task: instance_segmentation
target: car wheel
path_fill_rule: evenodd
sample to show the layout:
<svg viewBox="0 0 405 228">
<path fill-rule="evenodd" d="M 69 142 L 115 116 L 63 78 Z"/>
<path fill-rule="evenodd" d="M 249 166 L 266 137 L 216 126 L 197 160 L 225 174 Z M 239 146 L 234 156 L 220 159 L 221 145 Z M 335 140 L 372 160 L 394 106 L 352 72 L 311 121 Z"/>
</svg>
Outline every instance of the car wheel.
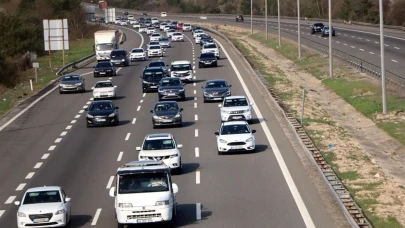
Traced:
<svg viewBox="0 0 405 228">
<path fill-rule="evenodd" d="M 121 224 L 117 222 L 117 228 L 124 228 L 124 224 Z"/>
<path fill-rule="evenodd" d="M 185 95 L 182 99 L 182 101 L 186 101 L 186 97 Z"/>
<path fill-rule="evenodd" d="M 86 92 L 86 90 L 84 86 L 83 87 L 81 92 L 84 93 Z"/>
<path fill-rule="evenodd" d="M 218 155 L 222 155 L 222 152 L 218 151 Z"/>
<path fill-rule="evenodd" d="M 86 127 L 88 128 L 92 127 L 87 123 Z"/>
<path fill-rule="evenodd" d="M 59 89 L 59 94 L 63 94 L 64 93 L 60 90 Z"/>
<path fill-rule="evenodd" d="M 205 98 L 203 102 L 206 103 L 208 102 Z"/>
<path fill-rule="evenodd" d="M 114 126 L 118 126 L 119 124 L 119 119 L 117 117 L 115 124 L 114 122 Z"/>
<path fill-rule="evenodd" d="M 171 220 L 167 222 L 168 227 L 171 228 L 175 228 L 176 226 L 176 216 L 174 208 L 172 214 L 172 218 Z"/>
<path fill-rule="evenodd" d="M 217 67 L 218 67 L 218 64 L 216 62 L 214 66 Z"/>
<path fill-rule="evenodd" d="M 251 119 L 247 121 L 249 123 L 247 124 L 252 124 L 253 123 L 253 119 Z"/>
<path fill-rule="evenodd" d="M 153 129 L 157 129 L 157 127 L 153 122 L 152 125 Z"/>
<path fill-rule="evenodd" d="M 203 65 L 199 64 L 199 68 L 202 68 L 202 66 Z"/>
</svg>

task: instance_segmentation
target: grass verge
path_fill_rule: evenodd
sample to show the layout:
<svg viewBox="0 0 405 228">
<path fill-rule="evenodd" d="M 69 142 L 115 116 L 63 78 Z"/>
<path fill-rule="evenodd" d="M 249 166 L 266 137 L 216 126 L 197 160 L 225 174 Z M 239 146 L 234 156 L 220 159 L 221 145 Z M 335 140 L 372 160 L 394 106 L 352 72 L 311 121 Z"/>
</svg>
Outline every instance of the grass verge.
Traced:
<svg viewBox="0 0 405 228">
<path fill-rule="evenodd" d="M 39 63 L 40 68 L 38 70 L 38 83 L 35 82 L 35 73 L 34 68 L 23 73 L 21 82 L 15 88 L 10 88 L 0 87 L 0 118 L 14 107 L 29 96 L 45 87 L 48 83 L 58 77 L 56 74 L 57 70 L 63 66 L 63 58 L 62 51 L 56 51 L 51 54 L 51 67 L 49 64 L 49 57 L 48 55 L 40 57 L 35 61 Z M 94 39 L 84 39 L 70 42 L 70 50 L 65 51 L 65 65 L 67 64 L 85 57 L 93 53 L 93 49 Z M 33 91 L 31 91 L 29 79 L 33 79 Z"/>
</svg>

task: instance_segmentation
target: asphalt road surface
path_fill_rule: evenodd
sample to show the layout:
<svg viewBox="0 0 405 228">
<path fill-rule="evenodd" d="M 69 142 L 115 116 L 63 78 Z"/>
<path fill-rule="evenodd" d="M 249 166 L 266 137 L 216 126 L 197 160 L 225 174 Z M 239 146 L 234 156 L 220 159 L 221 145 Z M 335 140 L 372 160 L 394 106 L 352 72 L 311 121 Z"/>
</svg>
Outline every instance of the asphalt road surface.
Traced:
<svg viewBox="0 0 405 228">
<path fill-rule="evenodd" d="M 74 73 L 82 74 L 86 79 L 87 93 L 61 94 L 54 90 L 0 132 L 0 227 L 9 228 L 16 227 L 16 213 L 18 208 L 12 203 L 16 200 L 20 200 L 25 190 L 32 187 L 57 185 L 64 188 L 68 196 L 72 198 L 72 221 L 70 227 L 101 227 L 106 228 L 117 227 L 114 213 L 113 198 L 109 197 L 108 190 L 117 167 L 128 161 L 137 160 L 136 146 L 140 146 L 144 137 L 149 133 L 168 132 L 174 134 L 177 142 L 184 145 L 182 150 L 184 173 L 173 177 L 174 183 L 179 185 L 177 227 L 228 227 L 232 228 L 263 227 L 297 228 L 306 227 L 334 227 L 331 214 L 325 209 L 316 190 L 306 172 L 299 158 L 264 100 L 248 77 L 246 72 L 236 61 L 236 56 L 230 51 L 230 47 L 221 39 L 221 59 L 217 68 L 198 69 L 199 45 L 195 45 L 190 33 L 186 33 L 187 37 L 185 42 L 173 43 L 173 47 L 168 49 L 162 60 L 168 64 L 176 60 L 191 60 L 195 69 L 195 84 L 188 84 L 186 88 L 187 100 L 179 103 L 184 110 L 183 115 L 184 127 L 177 128 L 152 129 L 150 110 L 158 98 L 156 93 L 142 93 L 140 75 L 148 62 L 132 62 L 129 67 L 121 67 L 117 76 L 110 78 L 117 87 L 117 99 L 113 102 L 120 107 L 120 126 L 114 127 L 86 128 L 84 110 L 91 100 L 92 94 L 89 89 L 102 78 L 93 79 L 93 64 L 78 70 Z M 220 111 L 216 103 L 203 103 L 201 87 L 207 79 L 225 78 L 232 86 L 232 95 L 247 95 L 254 103 L 256 119 L 251 127 L 256 130 L 257 153 L 237 154 L 218 156 L 214 132 L 220 127 Z M 124 28 L 128 39 L 122 46 L 128 50 L 141 46 L 145 48 L 150 39 L 145 34 L 141 35 Z M 94 216 L 98 210 L 100 216 Z"/>
</svg>

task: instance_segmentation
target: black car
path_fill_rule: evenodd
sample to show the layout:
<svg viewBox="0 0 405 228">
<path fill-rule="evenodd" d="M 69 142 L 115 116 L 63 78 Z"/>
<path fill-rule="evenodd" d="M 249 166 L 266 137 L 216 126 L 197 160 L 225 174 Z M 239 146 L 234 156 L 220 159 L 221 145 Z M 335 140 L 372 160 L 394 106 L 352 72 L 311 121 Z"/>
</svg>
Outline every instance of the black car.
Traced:
<svg viewBox="0 0 405 228">
<path fill-rule="evenodd" d="M 177 31 L 177 26 L 175 25 L 170 25 L 169 28 Z"/>
<path fill-rule="evenodd" d="M 160 67 L 145 67 L 143 74 L 140 78 L 142 79 L 142 89 L 143 93 L 150 91 L 157 91 L 158 89 L 159 83 L 161 79 L 165 77 L 165 71 Z"/>
<path fill-rule="evenodd" d="M 226 97 L 231 96 L 231 92 L 230 87 L 233 85 L 229 85 L 225 80 L 219 79 L 215 79 L 217 80 L 211 80 L 207 81 L 205 86 L 201 87 L 203 90 L 204 103 L 211 101 L 222 100 Z"/>
<path fill-rule="evenodd" d="M 143 16 L 148 16 L 148 14 L 144 12 L 142 15 Z"/>
<path fill-rule="evenodd" d="M 148 67 L 160 67 L 165 71 L 166 77 L 168 74 L 168 65 L 166 65 L 164 61 L 160 60 L 158 61 L 153 61 L 149 63 Z"/>
<path fill-rule="evenodd" d="M 118 65 L 129 66 L 129 60 L 130 62 L 127 51 L 124 49 L 116 49 L 112 51 L 110 55 L 110 60 L 114 65 Z"/>
<path fill-rule="evenodd" d="M 182 126 L 182 114 L 183 108 L 179 108 L 179 107 L 176 101 L 161 101 L 163 102 L 159 102 L 155 103 L 153 110 L 149 110 L 152 114 L 152 119 L 153 129 L 154 129 L 158 126 Z"/>
<path fill-rule="evenodd" d="M 139 22 L 142 23 L 146 20 L 143 18 L 139 18 Z"/>
<path fill-rule="evenodd" d="M 209 66 L 213 66 L 217 67 L 217 58 L 214 53 L 201 53 L 200 57 L 198 57 L 199 59 L 199 68 L 201 68 Z"/>
<path fill-rule="evenodd" d="M 144 25 L 148 27 L 151 27 L 152 25 L 152 24 L 151 20 L 146 19 L 144 22 Z"/>
<path fill-rule="evenodd" d="M 115 106 L 112 101 L 108 100 L 103 100 L 105 101 L 94 101 L 90 104 L 88 108 L 84 109 L 87 111 L 86 119 L 87 127 L 96 126 L 111 125 L 115 125 L 116 127 L 119 123 L 118 107 Z"/>
<path fill-rule="evenodd" d="M 95 68 L 94 73 L 94 77 L 103 76 L 116 76 L 117 74 L 116 68 L 115 67 L 111 62 L 107 61 L 103 61 L 98 63 L 97 64 L 94 68 Z"/>
<path fill-rule="evenodd" d="M 243 22 L 244 20 L 243 15 L 239 15 L 237 16 L 236 17 L 236 22 L 240 21 Z"/>
<path fill-rule="evenodd" d="M 129 13 L 128 12 L 124 12 L 124 15 L 128 15 Z"/>
<path fill-rule="evenodd" d="M 200 47 L 201 47 L 206 43 L 213 43 L 214 41 L 212 37 L 208 35 L 204 34 L 200 35 Z"/>
<path fill-rule="evenodd" d="M 163 100 L 178 99 L 182 100 L 186 100 L 185 91 L 185 85 L 181 80 L 180 78 L 176 77 L 168 77 L 163 79 L 162 79 L 159 84 L 158 94 L 159 98 L 159 101 Z"/>
<path fill-rule="evenodd" d="M 318 32 L 322 32 L 323 28 L 324 28 L 324 24 L 322 23 L 315 23 L 311 25 L 311 34 L 318 33 Z"/>
<path fill-rule="evenodd" d="M 59 85 L 59 93 L 61 94 L 65 92 L 76 91 L 83 92 L 87 91 L 85 89 L 85 80 L 82 76 L 73 74 L 69 75 L 64 75 L 61 79 Z"/>
</svg>

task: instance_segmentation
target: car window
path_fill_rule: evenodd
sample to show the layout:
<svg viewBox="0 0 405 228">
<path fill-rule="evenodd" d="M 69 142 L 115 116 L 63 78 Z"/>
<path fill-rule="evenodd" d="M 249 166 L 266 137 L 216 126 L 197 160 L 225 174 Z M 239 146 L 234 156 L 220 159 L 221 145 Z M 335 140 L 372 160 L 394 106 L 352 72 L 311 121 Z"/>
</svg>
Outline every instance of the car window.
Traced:
<svg viewBox="0 0 405 228">
<path fill-rule="evenodd" d="M 160 38 L 159 41 L 169 41 L 169 39 L 165 37 L 164 38 Z"/>
<path fill-rule="evenodd" d="M 239 124 L 237 125 L 226 125 L 222 126 L 221 131 L 221 135 L 238 134 L 245 134 L 250 133 L 250 131 L 247 125 L 243 125 Z"/>
<path fill-rule="evenodd" d="M 153 34 L 150 36 L 160 36 L 160 34 Z"/>
<path fill-rule="evenodd" d="M 110 82 L 98 82 L 95 87 L 96 88 L 100 88 L 111 87 L 115 86 Z"/>
<path fill-rule="evenodd" d="M 111 110 L 113 109 L 113 105 L 111 103 L 105 102 L 101 103 L 97 102 L 99 103 L 93 103 L 89 108 L 90 111 L 96 111 L 107 110 Z"/>
<path fill-rule="evenodd" d="M 182 85 L 181 80 L 177 79 L 163 79 L 162 81 L 161 79 L 160 86 L 178 86 Z"/>
<path fill-rule="evenodd" d="M 119 194 L 139 193 L 154 192 L 169 191 L 168 180 L 168 173 L 140 173 L 138 174 L 133 174 L 119 175 L 118 190 Z"/>
<path fill-rule="evenodd" d="M 155 41 L 153 41 L 149 43 L 149 46 L 155 45 L 159 45 L 159 42 Z"/>
<path fill-rule="evenodd" d="M 109 62 L 101 62 L 97 64 L 96 67 L 111 67 L 111 63 Z"/>
<path fill-rule="evenodd" d="M 160 79 L 163 78 L 164 73 L 161 69 L 160 71 L 145 71 L 143 77 L 143 79 L 148 80 Z"/>
<path fill-rule="evenodd" d="M 160 103 L 156 104 L 154 109 L 156 113 L 157 112 L 174 111 L 178 111 L 178 108 L 179 110 L 177 103 L 173 103 L 175 102 L 171 103 Z"/>
<path fill-rule="evenodd" d="M 225 81 L 217 81 L 215 82 L 208 82 L 206 86 L 206 88 L 221 88 L 228 87 Z"/>
<path fill-rule="evenodd" d="M 171 65 L 171 70 L 174 71 L 182 71 L 191 70 L 191 64 L 177 64 L 175 65 Z"/>
<path fill-rule="evenodd" d="M 126 53 L 124 51 L 120 51 L 114 52 L 115 51 L 111 52 L 111 57 L 121 57 L 126 56 Z"/>
<path fill-rule="evenodd" d="M 160 49 L 160 46 L 150 46 L 150 49 Z"/>
<path fill-rule="evenodd" d="M 44 191 L 30 192 L 26 193 L 23 204 L 29 204 L 46 203 L 50 203 L 61 202 L 61 198 L 59 192 L 60 191 L 55 190 L 53 191 Z"/>
<path fill-rule="evenodd" d="M 180 33 L 173 33 L 174 36 L 183 35 Z"/>
<path fill-rule="evenodd" d="M 67 76 L 64 76 L 62 79 L 62 81 L 74 81 L 81 80 L 81 77 L 77 75 L 71 75 Z"/>
<path fill-rule="evenodd" d="M 133 48 L 132 53 L 139 53 L 144 52 L 143 49 L 134 49 Z"/>
<path fill-rule="evenodd" d="M 150 62 L 149 65 L 149 67 L 159 67 L 163 66 L 164 68 L 165 64 L 164 62 Z"/>
<path fill-rule="evenodd" d="M 248 106 L 248 103 L 246 99 L 244 98 L 236 98 L 234 99 L 225 99 L 224 103 L 224 107 L 243 106 Z"/>
<path fill-rule="evenodd" d="M 160 150 L 175 149 L 175 144 L 173 140 L 171 139 L 155 139 L 153 140 L 145 140 L 143 147 L 143 150 Z"/>
</svg>

